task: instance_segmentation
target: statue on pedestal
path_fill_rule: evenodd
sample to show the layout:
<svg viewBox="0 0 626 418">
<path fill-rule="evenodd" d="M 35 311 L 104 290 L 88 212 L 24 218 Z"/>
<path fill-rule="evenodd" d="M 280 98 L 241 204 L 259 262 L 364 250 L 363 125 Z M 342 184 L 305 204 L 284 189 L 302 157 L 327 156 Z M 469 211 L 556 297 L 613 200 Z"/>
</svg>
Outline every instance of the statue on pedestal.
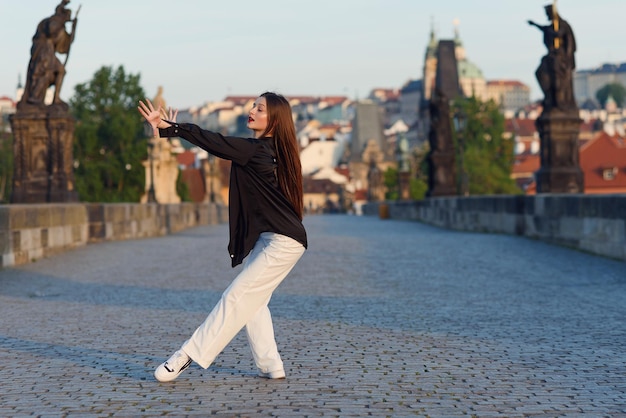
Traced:
<svg viewBox="0 0 626 418">
<path fill-rule="evenodd" d="M 428 136 L 430 148 L 427 157 L 429 178 L 427 196 L 432 197 L 456 195 L 455 147 L 453 142 L 450 110 L 450 104 L 457 98 L 462 96 L 462 90 L 459 83 L 458 66 L 456 55 L 456 44 L 454 40 L 440 40 L 437 49 L 437 61 L 435 87 L 429 102 L 429 132 Z"/>
<path fill-rule="evenodd" d="M 146 172 L 146 179 L 145 181 L 146 193 L 140 197 L 140 203 L 158 203 L 163 204 L 180 203 L 181 199 L 177 192 L 176 187 L 177 179 L 179 175 L 179 170 L 175 150 L 173 143 L 179 143 L 179 139 L 171 138 L 152 137 L 148 141 L 148 160 L 143 162 Z M 157 94 L 152 101 L 155 106 L 159 106 L 163 109 L 168 109 L 166 100 L 164 99 L 162 86 L 158 86 Z"/>
<path fill-rule="evenodd" d="M 16 113 L 10 116 L 11 127 L 14 138 L 13 149 L 15 158 L 11 203 L 22 203 L 72 202 L 79 200 L 74 186 L 73 159 L 73 144 L 74 120 L 69 111 L 69 106 L 60 99 L 60 90 L 65 74 L 65 65 L 57 58 L 56 53 L 69 54 L 70 47 L 74 40 L 77 18 L 71 19 L 71 11 L 65 7 L 70 0 L 62 0 L 56 8 L 55 14 L 39 22 L 34 36 L 24 92 L 18 104 Z M 45 101 L 47 91 L 51 86 L 55 87 L 52 103 L 48 105 Z M 65 26 L 67 22 L 73 22 L 71 33 L 67 32 Z"/>
<path fill-rule="evenodd" d="M 546 14 L 551 23 L 543 26 L 529 20 L 529 24 L 542 30 L 544 43 L 548 51 L 542 60 L 535 74 L 544 95 L 542 113 L 535 122 L 541 141 L 541 166 L 536 175 L 537 193 L 584 193 L 583 173 L 579 166 L 579 152 L 578 139 L 581 121 L 573 90 L 573 74 L 575 67 L 576 42 L 572 29 L 568 23 L 557 14 L 556 1 L 552 5 L 545 6 Z"/>
</svg>

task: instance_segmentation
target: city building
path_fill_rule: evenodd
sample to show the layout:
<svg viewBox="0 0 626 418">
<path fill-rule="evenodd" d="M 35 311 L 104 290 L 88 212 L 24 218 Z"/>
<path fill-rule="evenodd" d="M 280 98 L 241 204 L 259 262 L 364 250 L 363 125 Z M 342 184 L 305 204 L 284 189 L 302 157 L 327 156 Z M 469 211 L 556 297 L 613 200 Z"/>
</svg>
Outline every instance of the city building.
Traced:
<svg viewBox="0 0 626 418">
<path fill-rule="evenodd" d="M 594 69 L 587 69 L 577 70 L 574 75 L 574 92 L 577 104 L 580 106 L 585 106 L 587 102 L 593 102 L 597 103 L 596 94 L 598 90 L 608 84 L 615 83 L 619 83 L 626 87 L 626 62 L 615 64 L 606 63 Z"/>
<path fill-rule="evenodd" d="M 504 113 L 514 113 L 521 109 L 523 109 L 531 103 L 530 98 L 530 88 L 522 82 L 515 80 L 491 80 L 487 82 L 486 91 L 486 100 L 492 100 L 498 104 Z"/>
</svg>

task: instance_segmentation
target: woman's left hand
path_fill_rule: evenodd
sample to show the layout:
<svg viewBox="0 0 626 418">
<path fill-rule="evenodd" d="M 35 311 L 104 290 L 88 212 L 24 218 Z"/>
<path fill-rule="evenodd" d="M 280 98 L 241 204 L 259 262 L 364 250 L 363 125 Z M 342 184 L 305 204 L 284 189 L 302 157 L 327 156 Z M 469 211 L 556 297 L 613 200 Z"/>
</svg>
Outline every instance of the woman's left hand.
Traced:
<svg viewBox="0 0 626 418">
<path fill-rule="evenodd" d="M 161 114 L 163 119 L 170 122 L 176 122 L 177 115 L 178 111 L 177 109 L 174 110 L 170 107 L 167 112 L 164 108 L 160 108 Z"/>
<path fill-rule="evenodd" d="M 146 99 L 146 102 L 140 101 L 139 104 L 138 109 L 140 113 L 151 126 L 153 130 L 153 134 L 156 138 L 159 132 L 158 131 L 159 128 L 166 128 L 172 125 L 161 118 L 162 108 L 155 109 L 153 105 L 149 99 Z M 172 115 L 176 118 L 177 111 Z"/>
</svg>

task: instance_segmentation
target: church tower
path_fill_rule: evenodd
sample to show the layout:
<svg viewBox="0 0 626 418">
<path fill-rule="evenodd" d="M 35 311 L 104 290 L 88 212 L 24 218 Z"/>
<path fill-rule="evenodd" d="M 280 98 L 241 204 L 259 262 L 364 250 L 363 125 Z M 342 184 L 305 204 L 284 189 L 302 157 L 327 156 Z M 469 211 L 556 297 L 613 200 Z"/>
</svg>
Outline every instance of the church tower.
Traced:
<svg viewBox="0 0 626 418">
<path fill-rule="evenodd" d="M 430 100 L 435 84 L 437 61 L 437 47 L 438 42 L 436 38 L 434 27 L 434 23 L 431 23 L 430 39 L 426 51 L 423 72 L 423 82 L 422 86 L 423 90 L 422 94 L 423 100 Z"/>
<path fill-rule="evenodd" d="M 15 101 L 16 103 L 20 101 L 23 95 L 24 91 L 24 87 L 21 80 L 21 74 L 18 74 L 18 83 L 16 89 L 16 94 Z"/>
</svg>

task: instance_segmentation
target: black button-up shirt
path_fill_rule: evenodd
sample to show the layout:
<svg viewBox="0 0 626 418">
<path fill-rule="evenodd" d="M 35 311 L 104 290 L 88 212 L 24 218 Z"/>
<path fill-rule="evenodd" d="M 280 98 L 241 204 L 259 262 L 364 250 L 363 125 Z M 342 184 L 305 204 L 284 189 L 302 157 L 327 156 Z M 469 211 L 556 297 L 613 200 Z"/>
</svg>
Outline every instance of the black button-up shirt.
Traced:
<svg viewBox="0 0 626 418">
<path fill-rule="evenodd" d="M 253 248 L 261 232 L 274 232 L 293 238 L 307 248 L 307 237 L 305 229 L 293 206 L 280 190 L 275 172 L 277 163 L 273 138 L 254 139 L 224 136 L 220 134 L 202 129 L 194 124 L 169 122 L 173 125 L 160 131 L 160 137 L 180 137 L 216 156 L 231 161 L 229 193 L 229 218 L 230 240 L 228 247 L 233 267 L 241 263 Z"/>
</svg>

